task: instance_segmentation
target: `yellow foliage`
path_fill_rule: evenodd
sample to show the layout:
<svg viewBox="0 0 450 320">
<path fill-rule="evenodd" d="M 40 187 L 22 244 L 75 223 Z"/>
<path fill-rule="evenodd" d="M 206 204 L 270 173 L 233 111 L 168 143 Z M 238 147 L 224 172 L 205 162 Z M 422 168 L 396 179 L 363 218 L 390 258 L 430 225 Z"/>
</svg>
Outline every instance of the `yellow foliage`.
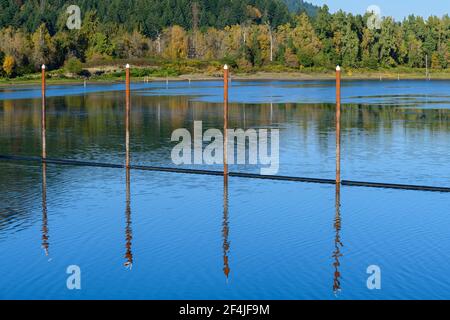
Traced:
<svg viewBox="0 0 450 320">
<path fill-rule="evenodd" d="M 34 63 L 35 67 L 38 68 L 43 64 L 49 65 L 54 62 L 54 56 L 56 52 L 54 41 L 47 29 L 45 23 L 42 23 L 32 36 L 31 39 L 32 45 L 32 49 L 31 58 Z"/>
<path fill-rule="evenodd" d="M 8 77 L 9 77 L 12 75 L 15 65 L 15 60 L 13 56 L 7 55 L 4 60 L 3 65 L 3 69 Z"/>
<path fill-rule="evenodd" d="M 322 47 L 322 45 L 314 30 L 313 26 L 311 24 L 307 15 L 304 13 L 297 17 L 297 25 L 292 31 L 292 37 L 293 43 L 296 48 L 313 56 L 319 53 Z"/>
<path fill-rule="evenodd" d="M 439 57 L 439 54 L 435 52 L 434 54 L 433 52 L 431 64 L 432 69 L 441 69 L 442 67 Z"/>
<path fill-rule="evenodd" d="M 257 20 L 255 19 L 259 19 L 263 16 L 262 15 L 261 11 L 257 8 L 253 6 L 249 5 L 247 5 L 247 13 L 251 18 Z"/>
<path fill-rule="evenodd" d="M 270 31 L 268 30 L 268 26 L 259 26 L 258 28 L 259 30 L 257 38 L 261 52 L 261 57 L 264 63 L 266 63 L 270 62 Z"/>
<path fill-rule="evenodd" d="M 298 59 L 296 55 L 294 53 L 291 48 L 287 47 L 285 52 L 284 57 L 286 65 L 290 67 L 297 68 L 299 65 Z"/>
<path fill-rule="evenodd" d="M 232 26 L 227 26 L 225 29 L 225 48 L 224 48 L 227 53 L 231 55 L 236 55 L 239 51 L 240 49 L 243 44 L 243 34 L 244 30 L 242 29 L 240 25 L 234 25 Z"/>
<path fill-rule="evenodd" d="M 169 39 L 166 54 L 169 58 L 173 59 L 177 59 L 181 58 L 183 59 L 187 57 L 188 49 L 188 45 L 187 36 L 186 32 L 181 26 L 175 25 L 166 30 L 166 34 Z"/>
</svg>

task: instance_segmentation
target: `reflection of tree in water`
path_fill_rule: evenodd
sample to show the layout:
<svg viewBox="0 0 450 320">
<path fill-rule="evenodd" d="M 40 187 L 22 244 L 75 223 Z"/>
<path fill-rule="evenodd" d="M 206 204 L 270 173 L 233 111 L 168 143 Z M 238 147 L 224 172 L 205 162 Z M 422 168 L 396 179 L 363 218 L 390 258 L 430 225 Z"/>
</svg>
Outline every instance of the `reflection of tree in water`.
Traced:
<svg viewBox="0 0 450 320">
<path fill-rule="evenodd" d="M 61 97 L 46 97 L 47 121 L 47 149 L 48 157 L 61 158 L 83 158 L 87 154 L 92 155 L 92 148 L 102 147 L 95 152 L 105 158 L 116 156 L 123 140 L 124 100 L 124 92 L 113 91 L 101 93 L 90 93 Z M 211 127 L 222 128 L 223 118 L 221 104 L 209 103 L 197 101 L 188 102 L 193 97 L 179 96 L 146 96 L 137 94 L 133 96 L 133 107 L 131 120 L 132 134 L 132 148 L 143 150 L 149 152 L 170 148 L 170 137 L 174 129 L 185 127 L 191 129 L 194 109 L 196 119 L 201 119 L 205 122 L 204 128 Z M 229 109 L 229 128 L 243 127 L 242 108 L 246 108 L 246 124 L 247 128 L 275 126 L 282 129 L 288 126 L 290 131 L 310 145 L 317 143 L 321 156 L 327 155 L 334 136 L 334 114 L 335 106 L 331 104 L 297 104 L 293 103 L 281 104 L 247 104 L 233 103 Z M 363 130 L 382 142 L 393 137 L 398 129 L 404 128 L 405 135 L 421 135 L 425 130 L 434 134 L 427 136 L 432 144 L 434 139 L 441 139 L 444 133 L 450 133 L 450 109 L 402 109 L 390 106 L 345 105 L 342 114 L 342 129 L 347 132 L 353 129 Z M 29 155 L 40 156 L 41 99 L 0 100 L 0 154 Z M 40 172 L 32 168 L 18 170 L 14 164 L 5 168 L 6 164 L 0 167 L 0 176 L 7 181 L 17 181 L 17 188 L 22 194 L 26 192 L 28 198 L 27 204 L 19 198 L 10 197 L 0 208 L 4 213 L 0 217 L 4 222 L 11 216 L 25 215 L 23 219 L 31 218 L 30 203 L 38 204 L 42 201 L 35 191 L 40 183 Z M 8 194 L 14 184 L 0 184 L 0 193 Z M 51 182 L 58 185 L 56 175 Z"/>
<path fill-rule="evenodd" d="M 111 91 L 100 95 L 95 93 L 62 97 L 47 97 L 47 151 L 54 156 L 75 154 L 86 145 L 101 145 L 104 151 L 117 151 L 117 142 L 123 138 L 124 93 Z M 184 127 L 188 128 L 192 127 L 193 112 L 195 108 L 195 120 L 202 120 L 210 127 L 221 128 L 222 118 L 220 104 L 191 101 L 193 97 L 179 96 L 154 96 L 134 95 L 133 100 L 133 107 L 131 123 L 133 130 L 133 139 L 147 142 L 145 148 L 159 148 L 167 144 L 173 130 Z M 272 123 L 283 125 L 296 124 L 292 128 L 305 138 L 317 140 L 321 149 L 326 149 L 331 137 L 334 133 L 334 104 L 271 104 L 240 104 L 230 104 L 229 124 L 231 128 L 243 126 L 243 107 L 246 114 L 246 127 L 270 127 Z M 429 130 L 443 132 L 450 132 L 450 109 L 421 109 L 413 108 L 406 110 L 391 106 L 373 105 L 345 105 L 342 116 L 342 126 L 345 130 L 358 129 L 377 135 L 393 135 L 397 128 L 415 131 Z M 16 154 L 24 151 L 28 154 L 39 154 L 40 149 L 39 140 L 36 129 L 40 127 L 40 100 L 36 99 L 0 100 L 0 154 Z M 156 125 L 160 115 L 160 126 Z"/>
</svg>

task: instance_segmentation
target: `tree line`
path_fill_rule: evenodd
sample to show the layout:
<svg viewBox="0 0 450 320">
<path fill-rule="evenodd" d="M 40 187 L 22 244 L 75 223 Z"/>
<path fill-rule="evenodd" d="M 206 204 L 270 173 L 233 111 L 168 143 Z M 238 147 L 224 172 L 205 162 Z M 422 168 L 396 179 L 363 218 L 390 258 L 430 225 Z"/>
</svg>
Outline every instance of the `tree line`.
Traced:
<svg viewBox="0 0 450 320">
<path fill-rule="evenodd" d="M 3 63 L 2 75 L 7 77 L 35 72 L 43 62 L 52 70 L 63 67 L 76 73 L 80 71 L 83 63 L 119 59 L 157 58 L 175 61 L 185 60 L 224 61 L 243 71 L 250 71 L 266 66 L 296 69 L 303 68 L 316 68 L 329 69 L 338 64 L 348 68 L 364 68 L 371 69 L 399 67 L 444 69 L 450 67 L 450 19 L 447 13 L 441 17 L 432 16 L 426 19 L 412 15 L 399 22 L 390 17 L 384 17 L 375 29 L 370 22 L 373 17 L 370 13 L 355 15 L 341 11 L 331 14 L 327 6 L 319 7 L 311 16 L 301 10 L 296 13 L 288 13 L 286 5 L 276 0 L 240 1 L 219 0 L 215 1 L 193 1 L 170 0 L 163 1 L 135 0 L 128 2 L 111 0 L 110 5 L 118 10 L 107 11 L 102 5 L 89 7 L 90 0 L 83 0 L 80 7 L 91 8 L 82 15 L 81 29 L 69 30 L 66 26 L 67 15 L 64 4 L 60 10 L 44 10 L 49 16 L 42 21 L 32 19 L 4 24 L 6 14 L 2 12 L 0 35 L 0 59 Z M 171 9 L 158 11 L 158 19 L 145 19 L 128 13 L 148 10 L 138 4 L 168 5 Z M 236 12 L 219 9 L 219 3 L 236 5 Z M 21 6 L 20 14 L 24 15 L 30 3 L 39 3 L 34 1 L 28 1 Z M 130 7 L 121 14 L 120 8 L 125 2 Z M 181 5 L 170 7 L 170 3 Z M 4 3 L 12 0 L 0 0 Z M 17 4 L 21 0 L 13 0 Z"/>
</svg>

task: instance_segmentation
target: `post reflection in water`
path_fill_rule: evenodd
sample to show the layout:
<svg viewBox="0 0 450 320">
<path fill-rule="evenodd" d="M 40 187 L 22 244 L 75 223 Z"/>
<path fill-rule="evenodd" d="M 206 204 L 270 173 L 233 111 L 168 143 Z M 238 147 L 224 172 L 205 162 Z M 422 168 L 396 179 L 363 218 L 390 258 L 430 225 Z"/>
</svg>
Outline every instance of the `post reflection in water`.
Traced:
<svg viewBox="0 0 450 320">
<path fill-rule="evenodd" d="M 226 277 L 227 282 L 230 271 L 228 254 L 230 248 L 230 244 L 228 240 L 229 233 L 228 210 L 228 175 L 224 175 L 223 201 L 223 221 L 222 226 L 223 226 L 222 230 L 223 242 L 223 271 Z"/>
<path fill-rule="evenodd" d="M 131 218 L 130 195 L 130 169 L 126 167 L 126 208 L 125 212 L 126 218 L 126 226 L 125 230 L 126 238 L 125 236 L 126 242 L 125 246 L 126 248 L 125 256 L 126 261 L 124 264 L 125 267 L 131 269 L 132 267 L 133 262 L 132 245 L 132 237 Z"/>
<path fill-rule="evenodd" d="M 340 199 L 340 184 L 336 184 L 335 213 L 334 227 L 335 231 L 335 249 L 333 253 L 334 262 L 333 263 L 334 268 L 333 291 L 336 296 L 341 290 L 341 284 L 340 282 L 341 274 L 339 270 L 340 264 L 339 258 L 343 256 L 341 252 L 341 248 L 343 247 L 343 243 L 341 242 L 340 233 L 341 228 Z"/>
<path fill-rule="evenodd" d="M 49 238 L 48 233 L 49 231 L 48 226 L 47 205 L 46 190 L 47 192 L 46 179 L 46 163 L 43 163 L 42 166 L 42 230 L 42 247 L 44 250 L 47 257 L 49 254 Z"/>
</svg>

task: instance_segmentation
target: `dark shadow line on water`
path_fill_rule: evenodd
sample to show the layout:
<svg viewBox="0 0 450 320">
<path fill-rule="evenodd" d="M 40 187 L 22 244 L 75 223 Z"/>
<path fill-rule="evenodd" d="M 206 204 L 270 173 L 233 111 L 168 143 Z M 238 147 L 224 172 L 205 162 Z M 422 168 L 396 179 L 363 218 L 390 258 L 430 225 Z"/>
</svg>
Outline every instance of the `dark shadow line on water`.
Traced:
<svg viewBox="0 0 450 320">
<path fill-rule="evenodd" d="M 94 162 L 74 160 L 56 159 L 27 156 L 0 155 L 0 160 L 5 161 L 25 161 L 40 162 L 49 164 L 67 165 L 112 168 L 125 168 L 126 166 L 122 164 L 118 164 Z M 427 186 L 402 184 L 384 183 L 357 181 L 342 180 L 341 183 L 344 186 L 354 186 L 374 188 L 393 189 L 438 192 L 450 192 L 450 187 Z M 312 183 L 335 185 L 336 183 L 334 179 L 311 178 L 290 176 L 264 175 L 252 173 L 236 172 L 228 172 L 229 177 L 235 177 L 255 179 L 261 179 L 279 181 L 286 181 Z M 130 169 L 136 170 L 179 173 L 204 175 L 223 176 L 223 172 L 219 171 L 199 169 L 178 168 L 168 167 L 151 166 L 137 165 L 130 165 Z"/>
</svg>

